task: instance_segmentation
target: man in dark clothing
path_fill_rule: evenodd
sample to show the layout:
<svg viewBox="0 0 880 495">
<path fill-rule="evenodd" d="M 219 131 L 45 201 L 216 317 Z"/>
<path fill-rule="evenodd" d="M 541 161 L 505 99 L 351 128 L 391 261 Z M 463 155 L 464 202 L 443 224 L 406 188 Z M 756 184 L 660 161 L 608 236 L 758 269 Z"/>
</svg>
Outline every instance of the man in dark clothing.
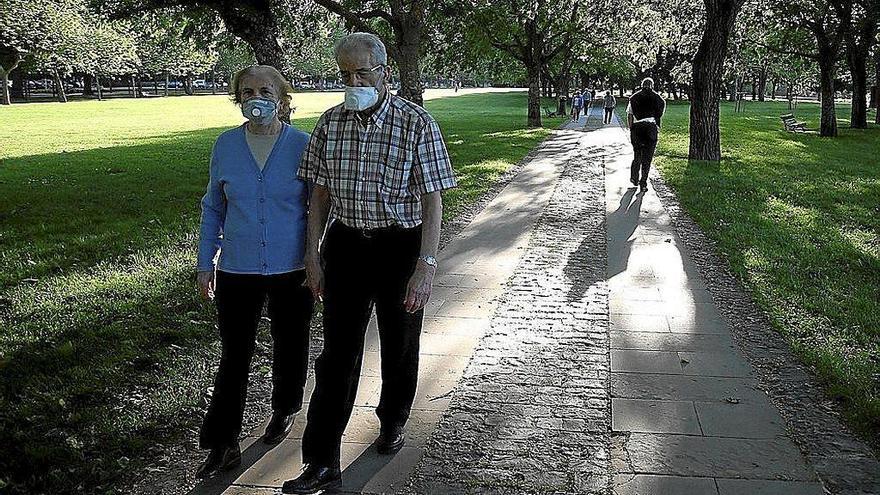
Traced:
<svg viewBox="0 0 880 495">
<path fill-rule="evenodd" d="M 634 186 L 639 186 L 641 192 L 647 192 L 647 181 L 651 163 L 658 139 L 658 133 L 665 108 L 665 101 L 660 95 L 653 91 L 653 79 L 645 78 L 642 82 L 640 90 L 633 94 L 627 107 L 627 121 L 634 153 L 634 157 L 631 167 L 631 181 Z"/>
</svg>

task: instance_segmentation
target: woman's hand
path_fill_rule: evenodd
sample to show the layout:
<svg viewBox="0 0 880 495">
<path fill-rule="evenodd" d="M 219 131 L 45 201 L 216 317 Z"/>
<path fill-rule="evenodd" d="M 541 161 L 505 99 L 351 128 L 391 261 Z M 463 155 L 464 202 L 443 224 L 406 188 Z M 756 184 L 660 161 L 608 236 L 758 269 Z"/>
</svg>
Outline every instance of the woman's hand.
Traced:
<svg viewBox="0 0 880 495">
<path fill-rule="evenodd" d="M 215 274 L 213 270 L 209 271 L 199 271 L 197 277 L 199 292 L 202 298 L 206 300 L 210 300 L 214 298 L 215 284 Z"/>
<path fill-rule="evenodd" d="M 416 268 L 407 285 L 406 298 L 404 301 L 405 308 L 407 312 L 413 313 L 424 308 L 430 298 L 435 271 L 435 267 L 429 265 L 420 259 L 416 264 Z"/>
<path fill-rule="evenodd" d="M 303 285 L 310 289 L 316 301 L 323 301 L 324 279 L 324 274 L 319 255 L 306 255 L 305 263 L 306 267 L 306 279 Z"/>
</svg>

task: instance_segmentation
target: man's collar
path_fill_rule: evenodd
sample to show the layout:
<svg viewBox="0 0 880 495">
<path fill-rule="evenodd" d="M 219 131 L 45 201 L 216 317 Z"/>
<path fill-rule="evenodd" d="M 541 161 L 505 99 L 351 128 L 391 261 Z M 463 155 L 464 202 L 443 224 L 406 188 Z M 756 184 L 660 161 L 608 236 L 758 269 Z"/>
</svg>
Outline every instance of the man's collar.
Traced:
<svg viewBox="0 0 880 495">
<path fill-rule="evenodd" d="M 381 128 L 386 118 L 389 111 L 392 94 L 387 90 L 384 98 L 380 103 L 378 108 L 370 114 L 369 118 L 377 127 Z M 361 113 L 353 110 L 345 110 L 359 122 L 363 122 L 363 118 Z"/>
</svg>

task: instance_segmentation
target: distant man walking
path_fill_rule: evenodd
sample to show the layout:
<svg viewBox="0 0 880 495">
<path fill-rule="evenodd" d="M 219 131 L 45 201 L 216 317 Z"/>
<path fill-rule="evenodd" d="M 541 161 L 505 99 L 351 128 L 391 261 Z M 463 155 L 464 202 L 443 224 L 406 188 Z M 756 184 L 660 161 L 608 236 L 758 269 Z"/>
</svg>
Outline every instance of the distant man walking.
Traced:
<svg viewBox="0 0 880 495">
<path fill-rule="evenodd" d="M 627 108 L 627 121 L 634 153 L 634 157 L 631 167 L 631 183 L 635 186 L 639 186 L 641 192 L 647 191 L 647 181 L 652 159 L 658 140 L 658 135 L 662 116 L 665 110 L 665 101 L 660 95 L 653 91 L 654 81 L 650 78 L 645 78 L 641 84 L 641 89 L 631 96 Z"/>
<path fill-rule="evenodd" d="M 604 98 L 604 111 L 603 124 L 607 124 L 611 123 L 612 118 L 614 110 L 616 106 L 616 101 L 615 97 L 611 93 L 611 91 L 606 91 Z"/>
<path fill-rule="evenodd" d="M 571 119 L 576 122 L 579 120 L 580 114 L 583 107 L 583 98 L 580 91 L 576 91 L 572 99 L 572 104 Z"/>
</svg>

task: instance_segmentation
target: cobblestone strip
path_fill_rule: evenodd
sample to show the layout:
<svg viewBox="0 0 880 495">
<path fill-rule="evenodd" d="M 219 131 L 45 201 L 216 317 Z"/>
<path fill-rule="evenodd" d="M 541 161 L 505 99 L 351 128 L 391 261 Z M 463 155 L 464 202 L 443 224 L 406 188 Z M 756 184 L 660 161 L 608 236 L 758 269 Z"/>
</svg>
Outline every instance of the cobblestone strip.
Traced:
<svg viewBox="0 0 880 495">
<path fill-rule="evenodd" d="M 569 160 L 550 201 L 533 232 L 529 245 L 500 299 L 490 327 L 473 356 L 444 418 L 427 446 L 426 453 L 407 487 L 411 493 L 450 494 L 603 493 L 609 484 L 609 474 L 608 312 L 605 276 L 604 189 L 603 155 L 600 149 L 587 150 L 589 135 L 584 134 L 579 155 Z"/>
</svg>

